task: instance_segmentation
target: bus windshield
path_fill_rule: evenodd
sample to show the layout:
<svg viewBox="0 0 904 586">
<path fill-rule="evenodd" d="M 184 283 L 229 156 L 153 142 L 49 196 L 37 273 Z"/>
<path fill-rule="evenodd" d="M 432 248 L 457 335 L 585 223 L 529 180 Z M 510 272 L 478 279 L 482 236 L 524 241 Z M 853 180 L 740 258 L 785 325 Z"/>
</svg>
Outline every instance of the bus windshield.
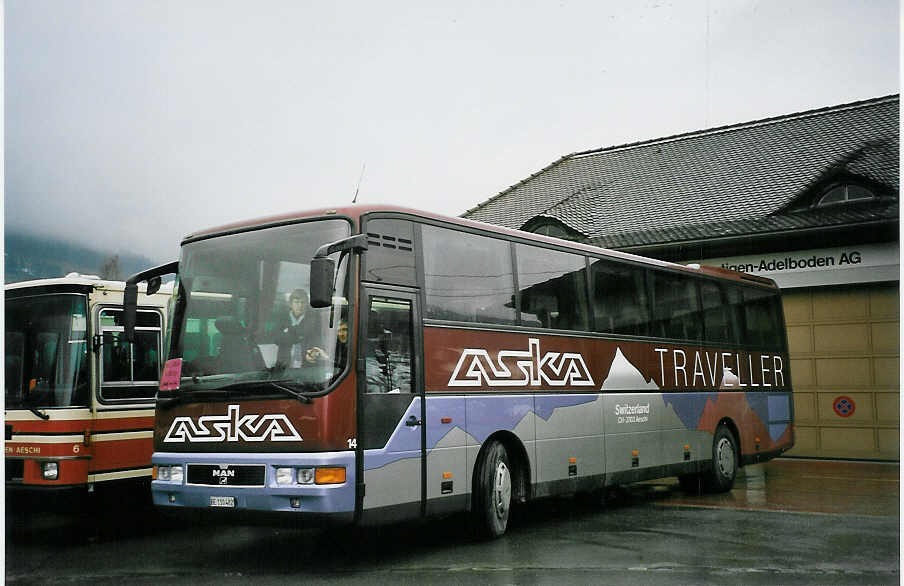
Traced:
<svg viewBox="0 0 904 586">
<path fill-rule="evenodd" d="M 5 299 L 5 409 L 86 406 L 90 397 L 90 368 L 87 344 L 87 304 L 85 295 L 73 294 L 50 294 L 38 296 Z"/>
<path fill-rule="evenodd" d="M 309 393 L 325 390 L 346 369 L 348 318 L 350 314 L 347 275 L 348 258 L 337 264 L 336 289 L 331 307 L 316 309 L 309 304 L 310 261 L 319 247 L 348 236 L 351 228 L 347 221 L 335 219 L 307 222 L 215 237 L 186 244 L 183 248 L 178 280 L 174 294 L 169 359 L 182 358 L 180 387 L 183 391 L 229 388 L 252 388 L 255 383 L 280 382 L 279 386 L 263 384 L 264 389 L 274 386 L 284 390 L 296 383 Z"/>
</svg>

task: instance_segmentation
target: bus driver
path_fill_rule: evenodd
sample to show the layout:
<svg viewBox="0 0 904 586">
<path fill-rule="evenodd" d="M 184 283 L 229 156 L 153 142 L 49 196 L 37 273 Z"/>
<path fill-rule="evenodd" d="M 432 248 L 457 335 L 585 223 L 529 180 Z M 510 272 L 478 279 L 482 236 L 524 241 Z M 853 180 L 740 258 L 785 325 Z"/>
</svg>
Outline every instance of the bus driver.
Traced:
<svg viewBox="0 0 904 586">
<path fill-rule="evenodd" d="M 289 368 L 300 368 L 304 363 L 311 364 L 327 355 L 323 350 L 315 346 L 304 348 L 308 332 L 306 325 L 306 310 L 309 303 L 308 293 L 303 289 L 298 288 L 292 291 L 289 298 L 289 310 L 281 319 L 277 321 L 275 329 L 279 347 L 277 358 L 278 363 L 285 365 Z"/>
</svg>

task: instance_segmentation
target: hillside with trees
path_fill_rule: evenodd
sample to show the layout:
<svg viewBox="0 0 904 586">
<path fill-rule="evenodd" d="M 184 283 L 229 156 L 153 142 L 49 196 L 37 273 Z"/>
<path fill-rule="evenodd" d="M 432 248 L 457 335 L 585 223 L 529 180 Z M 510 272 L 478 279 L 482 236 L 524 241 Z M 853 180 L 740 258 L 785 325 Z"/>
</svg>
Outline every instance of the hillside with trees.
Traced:
<svg viewBox="0 0 904 586">
<path fill-rule="evenodd" d="M 4 236 L 4 281 L 9 283 L 42 278 L 62 277 L 71 272 L 94 275 L 105 278 L 121 280 L 136 272 L 164 262 L 166 260 L 154 260 L 138 254 L 124 253 L 120 251 L 102 251 L 89 248 L 85 246 L 36 235 L 6 232 Z"/>
</svg>

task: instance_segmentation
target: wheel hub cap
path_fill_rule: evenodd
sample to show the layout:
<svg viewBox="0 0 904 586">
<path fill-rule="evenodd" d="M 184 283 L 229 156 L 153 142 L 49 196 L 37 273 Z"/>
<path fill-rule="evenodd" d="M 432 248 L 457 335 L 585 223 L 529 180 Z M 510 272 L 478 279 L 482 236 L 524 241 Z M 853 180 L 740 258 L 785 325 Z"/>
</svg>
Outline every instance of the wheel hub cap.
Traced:
<svg viewBox="0 0 904 586">
<path fill-rule="evenodd" d="M 511 480 L 509 470 L 504 462 L 499 462 L 496 467 L 493 493 L 494 501 L 494 508 L 498 517 L 503 518 L 506 516 L 510 505 L 511 495 Z"/>
<path fill-rule="evenodd" d="M 717 450 L 719 468 L 722 474 L 727 477 L 731 476 L 734 469 L 734 453 L 730 441 L 726 438 L 723 437 L 719 442 Z"/>
</svg>

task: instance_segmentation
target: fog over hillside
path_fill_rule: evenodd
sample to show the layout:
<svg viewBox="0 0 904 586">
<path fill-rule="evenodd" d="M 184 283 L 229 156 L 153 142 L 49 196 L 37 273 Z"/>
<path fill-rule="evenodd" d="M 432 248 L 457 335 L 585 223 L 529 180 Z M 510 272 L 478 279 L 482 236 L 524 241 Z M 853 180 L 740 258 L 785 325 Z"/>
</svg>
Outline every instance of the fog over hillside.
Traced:
<svg viewBox="0 0 904 586">
<path fill-rule="evenodd" d="M 60 277 L 72 272 L 102 276 L 115 279 L 123 279 L 136 272 L 173 259 L 151 259 L 144 256 L 116 250 L 101 250 L 56 239 L 46 236 L 6 231 L 4 237 L 4 282 L 9 283 L 41 278 Z"/>
</svg>

